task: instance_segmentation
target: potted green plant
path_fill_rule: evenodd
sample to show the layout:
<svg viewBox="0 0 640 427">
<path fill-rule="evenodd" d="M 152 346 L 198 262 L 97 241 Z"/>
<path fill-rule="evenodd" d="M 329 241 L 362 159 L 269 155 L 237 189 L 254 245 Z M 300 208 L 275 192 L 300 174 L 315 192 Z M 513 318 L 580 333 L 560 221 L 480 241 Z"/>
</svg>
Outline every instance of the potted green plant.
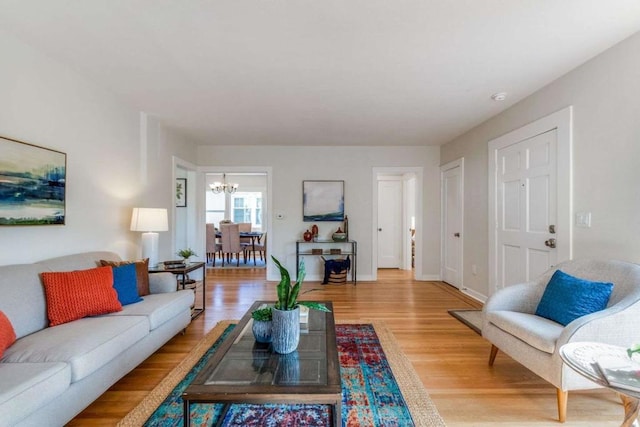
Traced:
<svg viewBox="0 0 640 427">
<path fill-rule="evenodd" d="M 268 343 L 272 341 L 272 309 L 269 307 L 255 309 L 251 314 L 253 320 L 252 331 L 257 342 L 264 343 Z"/>
<path fill-rule="evenodd" d="M 192 256 L 197 256 L 197 254 L 190 248 L 185 248 L 187 249 L 182 249 L 177 252 L 177 255 L 181 257 L 186 261 Z"/>
<path fill-rule="evenodd" d="M 300 288 L 306 274 L 303 261 L 300 262 L 298 275 L 296 283 L 292 285 L 290 275 L 287 269 L 273 256 L 270 256 L 280 271 L 281 279 L 277 286 L 277 300 L 272 311 L 272 344 L 274 351 L 281 354 L 285 354 L 293 352 L 298 346 L 300 334 L 300 327 L 299 306 L 303 305 L 309 308 L 326 312 L 330 311 L 324 304 L 310 301 L 298 301 L 298 297 L 300 293 Z"/>
</svg>

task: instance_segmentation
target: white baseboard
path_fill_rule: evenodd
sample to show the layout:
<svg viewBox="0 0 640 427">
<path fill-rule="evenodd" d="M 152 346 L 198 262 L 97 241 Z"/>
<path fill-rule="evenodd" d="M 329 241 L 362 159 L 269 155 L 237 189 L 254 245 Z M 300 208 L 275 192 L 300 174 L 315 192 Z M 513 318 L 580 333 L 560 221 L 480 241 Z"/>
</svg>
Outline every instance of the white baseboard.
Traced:
<svg viewBox="0 0 640 427">
<path fill-rule="evenodd" d="M 462 287 L 461 292 L 482 303 L 486 303 L 487 297 L 487 296 L 477 292 L 472 289 L 467 288 L 463 288 Z"/>
</svg>

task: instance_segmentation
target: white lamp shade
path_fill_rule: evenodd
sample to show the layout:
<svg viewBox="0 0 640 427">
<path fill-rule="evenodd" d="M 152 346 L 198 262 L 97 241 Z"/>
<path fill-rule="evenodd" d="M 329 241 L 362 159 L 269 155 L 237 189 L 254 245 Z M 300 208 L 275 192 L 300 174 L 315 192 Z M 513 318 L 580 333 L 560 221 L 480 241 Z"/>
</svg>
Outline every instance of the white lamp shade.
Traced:
<svg viewBox="0 0 640 427">
<path fill-rule="evenodd" d="M 130 227 L 131 231 L 149 232 L 168 231 L 168 222 L 167 209 L 159 208 L 134 208 L 133 210 Z"/>
</svg>

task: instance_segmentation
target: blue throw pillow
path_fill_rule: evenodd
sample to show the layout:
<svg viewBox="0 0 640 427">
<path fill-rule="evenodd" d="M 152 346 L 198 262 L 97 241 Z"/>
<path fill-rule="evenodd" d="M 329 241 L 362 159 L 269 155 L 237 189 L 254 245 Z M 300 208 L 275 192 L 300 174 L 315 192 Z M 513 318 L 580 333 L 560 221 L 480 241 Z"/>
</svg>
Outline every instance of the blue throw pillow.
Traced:
<svg viewBox="0 0 640 427">
<path fill-rule="evenodd" d="M 132 263 L 133 264 L 127 264 L 113 268 L 114 287 L 117 293 L 118 299 L 122 305 L 132 304 L 143 300 L 139 295 L 137 288 L 137 284 L 136 265 Z"/>
<path fill-rule="evenodd" d="M 553 275 L 544 292 L 535 314 L 549 319 L 566 326 L 572 321 L 582 316 L 605 309 L 609 300 L 613 287 L 613 283 L 590 281 L 578 278 L 557 270 Z"/>
</svg>

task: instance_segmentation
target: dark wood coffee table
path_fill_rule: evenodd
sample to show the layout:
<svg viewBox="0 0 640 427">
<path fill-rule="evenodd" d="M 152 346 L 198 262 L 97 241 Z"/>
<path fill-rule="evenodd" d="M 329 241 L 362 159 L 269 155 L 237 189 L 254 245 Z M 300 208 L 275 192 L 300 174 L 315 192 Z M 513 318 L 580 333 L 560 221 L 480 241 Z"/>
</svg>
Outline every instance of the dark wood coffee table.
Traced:
<svg viewBox="0 0 640 427">
<path fill-rule="evenodd" d="M 184 426 L 190 426 L 190 408 L 192 403 L 226 403 L 225 413 L 231 403 L 278 404 L 299 404 L 310 403 L 331 405 L 332 422 L 334 426 L 341 426 L 341 382 L 333 312 L 327 313 L 314 310 L 309 310 L 309 321 L 307 325 L 301 325 L 301 337 L 297 350 L 287 355 L 281 355 L 273 352 L 270 344 L 260 344 L 255 341 L 251 329 L 252 323 L 251 312 L 262 305 L 272 303 L 264 301 L 256 301 L 232 332 L 223 342 L 193 381 L 182 394 L 184 405 Z M 333 311 L 331 302 L 323 301 L 329 309 Z"/>
</svg>

